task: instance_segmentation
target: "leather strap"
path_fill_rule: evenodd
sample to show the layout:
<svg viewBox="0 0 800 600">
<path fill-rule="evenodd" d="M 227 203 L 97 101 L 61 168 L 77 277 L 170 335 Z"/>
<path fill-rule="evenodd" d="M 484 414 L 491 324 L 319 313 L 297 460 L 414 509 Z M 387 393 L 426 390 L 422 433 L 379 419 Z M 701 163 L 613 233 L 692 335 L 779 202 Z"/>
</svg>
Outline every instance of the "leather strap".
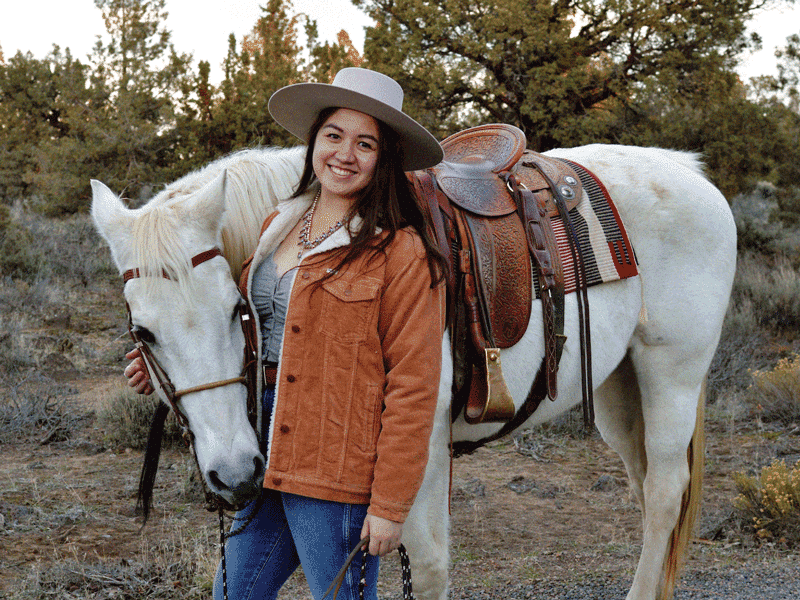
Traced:
<svg viewBox="0 0 800 600">
<path fill-rule="evenodd" d="M 340 588 L 345 578 L 347 571 L 360 550 L 362 554 L 358 591 L 360 600 L 364 600 L 364 589 L 366 581 L 366 566 L 370 536 L 368 535 L 359 541 L 355 548 L 351 551 L 340 570 L 322 597 L 323 599 L 329 596 L 333 592 L 331 600 L 336 600 Z M 410 560 L 404 545 L 401 543 L 398 549 L 401 565 L 401 574 L 403 589 L 403 600 L 414 600 L 411 575 Z"/>
<path fill-rule="evenodd" d="M 582 400 L 585 428 L 587 433 L 593 425 L 595 419 L 593 399 L 592 365 L 591 354 L 590 321 L 587 276 L 580 241 L 570 219 L 566 200 L 561 189 L 545 170 L 536 163 L 530 163 L 538 169 L 550 186 L 557 209 L 566 230 L 570 253 L 575 266 L 576 288 L 576 297 L 578 306 L 581 371 Z"/>
<path fill-rule="evenodd" d="M 222 256 L 222 251 L 217 247 L 199 253 L 191 258 L 191 262 L 193 268 L 217 256 Z M 123 274 L 123 283 L 127 283 L 130 279 L 138 278 L 142 276 L 139 268 L 126 270 Z M 162 277 L 166 279 L 171 279 L 167 273 L 162 271 Z"/>
<path fill-rule="evenodd" d="M 522 187 L 511 173 L 505 173 L 504 178 L 517 203 L 519 212 L 526 229 L 529 251 L 539 277 L 544 329 L 545 355 L 544 364 L 547 388 L 547 396 L 552 400 L 557 399 L 557 381 L 558 365 L 561 354 L 558 339 L 563 337 L 563 321 L 559 330 L 556 326 L 553 291 L 561 288 L 563 297 L 563 280 L 557 246 L 552 231 L 552 227 L 546 207 L 544 193 L 540 192 L 534 193 Z M 563 305 L 558 310 L 563 313 Z"/>
<path fill-rule="evenodd" d="M 438 248 L 445 260 L 445 264 L 449 266 L 453 264 L 450 240 L 446 232 L 443 215 L 443 207 L 437 195 L 433 177 L 430 171 L 419 171 L 410 176 L 421 205 L 427 209 L 433 225 L 435 239 Z M 446 276 L 448 291 L 452 297 L 455 290 L 455 274 L 453 269 L 448 269 Z"/>
</svg>

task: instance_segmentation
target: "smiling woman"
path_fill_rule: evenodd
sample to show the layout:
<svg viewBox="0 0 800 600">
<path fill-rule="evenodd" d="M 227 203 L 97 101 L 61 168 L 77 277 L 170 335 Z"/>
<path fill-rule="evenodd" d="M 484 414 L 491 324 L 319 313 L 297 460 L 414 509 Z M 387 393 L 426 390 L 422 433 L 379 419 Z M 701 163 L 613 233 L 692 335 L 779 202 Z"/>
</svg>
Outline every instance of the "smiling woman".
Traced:
<svg viewBox="0 0 800 600">
<path fill-rule="evenodd" d="M 366 569 L 366 598 L 376 599 L 378 558 L 399 547 L 404 524 L 425 475 L 429 440 L 438 399 L 444 325 L 443 258 L 431 237 L 429 219 L 419 205 L 403 171 L 431 167 L 443 158 L 442 148 L 429 132 L 402 111 L 403 91 L 392 78 L 363 68 L 342 69 L 331 84 L 305 83 L 281 88 L 268 102 L 274 120 L 307 143 L 303 172 L 295 190 L 265 221 L 255 252 L 244 264 L 239 287 L 257 321 L 248 346 L 258 349 L 263 438 L 266 449 L 266 466 L 260 498 L 236 517 L 252 523 L 227 541 L 227 576 L 219 574 L 213 597 L 223 598 L 226 582 L 232 597 L 274 598 L 290 574 L 302 564 L 314 596 L 320 598 L 353 548 L 368 535 L 370 557 L 352 562 L 342 591 L 347 599 L 356 597 L 362 561 Z M 125 370 L 135 388 L 146 387 L 142 362 L 134 350 L 134 362 Z"/>
</svg>

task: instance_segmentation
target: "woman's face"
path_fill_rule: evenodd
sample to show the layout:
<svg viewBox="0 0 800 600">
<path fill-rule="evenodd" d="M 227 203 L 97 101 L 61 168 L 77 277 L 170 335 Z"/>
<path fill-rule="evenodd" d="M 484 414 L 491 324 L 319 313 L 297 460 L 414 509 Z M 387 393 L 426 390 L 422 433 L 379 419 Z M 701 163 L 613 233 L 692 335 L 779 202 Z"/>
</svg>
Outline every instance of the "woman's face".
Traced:
<svg viewBox="0 0 800 600">
<path fill-rule="evenodd" d="M 342 108 L 335 111 L 323 124 L 316 136 L 312 159 L 313 169 L 321 185 L 323 194 L 352 201 L 358 193 L 366 187 L 374 175 L 378 158 L 379 130 L 378 122 L 372 117 L 354 110 Z"/>
</svg>

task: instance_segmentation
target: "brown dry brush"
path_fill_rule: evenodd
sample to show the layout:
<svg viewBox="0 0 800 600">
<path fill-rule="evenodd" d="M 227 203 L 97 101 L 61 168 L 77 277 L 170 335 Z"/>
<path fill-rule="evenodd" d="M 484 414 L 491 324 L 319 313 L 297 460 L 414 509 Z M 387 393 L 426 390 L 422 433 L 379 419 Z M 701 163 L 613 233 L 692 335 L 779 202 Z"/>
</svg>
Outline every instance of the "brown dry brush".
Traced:
<svg viewBox="0 0 800 600">
<path fill-rule="evenodd" d="M 208 557 L 197 555 L 197 550 L 187 549 L 184 544 L 170 542 L 149 550 L 145 560 L 89 563 L 75 560 L 57 561 L 46 567 L 40 565 L 32 570 L 19 587 L 10 593 L 9 600 L 48 600 L 52 598 L 69 599 L 116 600 L 143 600 L 168 598 L 172 600 L 204 600 L 211 596 L 212 577 Z"/>
<path fill-rule="evenodd" d="M 70 395 L 75 391 L 58 385 L 51 380 L 34 372 L 28 372 L 19 379 L 3 381 L 2 392 L 3 397 L 0 401 L 0 443 L 25 442 L 33 442 L 42 445 L 67 440 L 73 437 L 76 431 L 91 417 L 91 413 L 78 409 L 71 400 Z"/>
<path fill-rule="evenodd" d="M 790 548 L 800 547 L 800 463 L 790 469 L 784 461 L 775 460 L 770 466 L 764 468 L 758 477 L 751 477 L 739 472 L 733 475 L 739 494 L 733 503 L 744 531 L 749 532 L 761 543 L 776 543 L 783 547 Z"/>
</svg>

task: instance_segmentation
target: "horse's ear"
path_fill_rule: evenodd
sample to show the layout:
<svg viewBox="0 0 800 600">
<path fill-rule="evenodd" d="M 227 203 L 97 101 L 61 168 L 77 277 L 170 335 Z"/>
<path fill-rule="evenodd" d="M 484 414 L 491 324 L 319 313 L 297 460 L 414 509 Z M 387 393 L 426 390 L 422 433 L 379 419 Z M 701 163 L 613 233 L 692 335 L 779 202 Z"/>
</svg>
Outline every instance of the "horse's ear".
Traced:
<svg viewBox="0 0 800 600">
<path fill-rule="evenodd" d="M 92 191 L 93 195 L 91 209 L 91 215 L 96 228 L 101 235 L 107 242 L 111 250 L 114 260 L 118 267 L 122 268 L 119 259 L 119 253 L 124 244 L 124 238 L 127 238 L 130 231 L 130 223 L 134 217 L 119 197 L 115 194 L 104 184 L 97 180 L 91 180 Z"/>
<path fill-rule="evenodd" d="M 205 225 L 206 229 L 218 234 L 222 226 L 222 219 L 226 206 L 225 195 L 227 180 L 227 171 L 223 171 L 210 182 L 197 191 L 180 209 L 190 215 L 192 219 Z"/>
</svg>

